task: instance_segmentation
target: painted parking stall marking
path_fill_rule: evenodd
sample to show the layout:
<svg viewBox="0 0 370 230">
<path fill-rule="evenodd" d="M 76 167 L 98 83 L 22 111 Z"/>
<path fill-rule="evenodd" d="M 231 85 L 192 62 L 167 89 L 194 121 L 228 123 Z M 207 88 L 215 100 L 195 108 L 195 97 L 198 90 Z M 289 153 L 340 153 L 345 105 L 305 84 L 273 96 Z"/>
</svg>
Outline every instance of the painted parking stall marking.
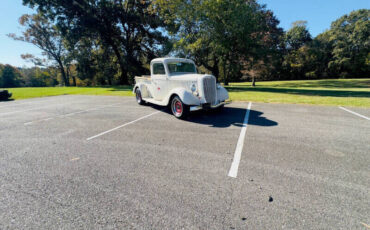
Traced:
<svg viewBox="0 0 370 230">
<path fill-rule="evenodd" d="M 60 104 L 54 105 L 56 104 L 50 105 L 49 105 L 33 108 L 24 110 L 20 110 L 11 112 L 4 113 L 0 113 L 0 116 L 5 115 L 9 115 L 19 113 L 31 111 L 38 110 L 40 109 L 53 107 L 58 106 L 62 106 L 70 103 L 62 103 L 64 104 Z"/>
<path fill-rule="evenodd" d="M 363 118 L 369 120 L 370 120 L 370 118 L 355 112 L 340 106 L 339 107 L 339 108 L 350 113 Z"/>
<path fill-rule="evenodd" d="M 1 105 L 0 108 L 4 108 L 17 106 L 20 105 L 33 104 L 45 102 L 46 101 L 33 101 L 35 102 L 31 101 L 33 102 L 27 102 L 17 103 L 13 103 L 5 105 Z"/>
<path fill-rule="evenodd" d="M 246 112 L 242 128 L 240 134 L 235 151 L 233 161 L 230 169 L 228 175 L 229 177 L 236 178 L 238 173 L 238 170 L 241 158 L 241 154 L 243 149 L 245 137 L 247 129 L 250 113 L 251 105 L 252 107 L 252 102 L 249 102 Z"/>
<path fill-rule="evenodd" d="M 30 125 L 39 122 L 48 121 L 57 118 L 69 117 L 74 115 L 97 110 L 109 107 L 113 107 L 114 106 L 119 105 L 122 103 L 118 103 L 114 104 L 105 106 L 100 106 L 95 108 L 84 110 L 79 111 L 71 113 L 60 115 L 55 116 L 43 119 L 32 121 L 24 123 L 24 125 Z"/>
<path fill-rule="evenodd" d="M 89 141 L 91 140 L 99 137 L 114 131 L 129 125 L 141 120 L 145 119 L 156 114 L 160 113 L 162 111 L 159 111 L 152 113 L 148 115 L 142 117 L 130 122 L 124 124 L 109 130 L 96 135 L 88 138 L 85 140 Z"/>
<path fill-rule="evenodd" d="M 5 102 L 0 103 L 0 108 L 4 108 L 17 106 L 22 105 L 29 105 L 41 103 L 46 102 L 52 101 L 55 98 L 50 99 L 49 97 L 49 99 L 39 100 L 35 100 L 29 99 L 24 102 L 15 103 L 11 103 Z M 31 101 L 28 101 L 29 100 Z M 2 105 L 3 104 L 5 105 Z"/>
</svg>

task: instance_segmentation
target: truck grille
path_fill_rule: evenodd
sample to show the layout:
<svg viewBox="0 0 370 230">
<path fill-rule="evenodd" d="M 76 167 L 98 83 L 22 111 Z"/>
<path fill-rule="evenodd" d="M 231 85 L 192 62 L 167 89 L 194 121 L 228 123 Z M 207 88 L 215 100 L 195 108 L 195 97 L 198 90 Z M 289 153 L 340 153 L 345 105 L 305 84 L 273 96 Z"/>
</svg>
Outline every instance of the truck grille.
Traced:
<svg viewBox="0 0 370 230">
<path fill-rule="evenodd" d="M 212 76 L 205 76 L 203 80 L 204 91 L 204 95 L 206 102 L 212 104 L 210 105 L 214 105 L 216 100 L 216 79 Z"/>
</svg>

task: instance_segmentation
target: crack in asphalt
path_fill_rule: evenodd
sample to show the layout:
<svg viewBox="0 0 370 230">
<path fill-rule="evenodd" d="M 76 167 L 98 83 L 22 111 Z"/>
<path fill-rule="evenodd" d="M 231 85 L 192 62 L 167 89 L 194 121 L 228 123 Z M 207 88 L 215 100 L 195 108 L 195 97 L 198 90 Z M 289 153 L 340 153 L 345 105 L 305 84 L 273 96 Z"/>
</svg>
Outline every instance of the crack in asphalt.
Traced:
<svg viewBox="0 0 370 230">
<path fill-rule="evenodd" d="M 234 187 L 237 184 L 232 181 L 230 181 L 230 191 L 231 189 L 230 201 L 226 203 L 228 203 L 228 208 L 225 210 L 225 214 L 223 218 L 222 223 L 223 229 L 226 229 L 226 219 L 228 218 L 231 225 L 231 219 L 230 215 L 232 211 L 232 207 L 234 203 L 234 194 L 235 190 Z M 224 195 L 227 197 L 227 194 Z"/>
</svg>

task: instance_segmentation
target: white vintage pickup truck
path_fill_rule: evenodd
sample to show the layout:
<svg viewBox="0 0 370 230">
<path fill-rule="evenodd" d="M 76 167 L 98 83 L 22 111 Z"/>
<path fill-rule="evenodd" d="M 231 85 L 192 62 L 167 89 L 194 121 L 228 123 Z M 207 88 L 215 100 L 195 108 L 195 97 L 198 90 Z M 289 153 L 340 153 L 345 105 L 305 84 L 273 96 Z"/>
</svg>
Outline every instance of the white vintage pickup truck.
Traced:
<svg viewBox="0 0 370 230">
<path fill-rule="evenodd" d="M 179 58 L 159 58 L 151 61 L 150 70 L 151 68 L 151 76 L 147 76 L 135 77 L 136 83 L 132 91 L 136 94 L 136 99 L 139 104 L 142 105 L 146 103 L 150 103 L 162 106 L 169 106 L 174 116 L 182 119 L 186 117 L 190 111 L 193 111 L 203 109 L 210 109 L 223 108 L 224 105 L 229 98 L 227 90 L 219 84 L 216 83 L 216 79 L 214 76 L 205 74 L 198 74 L 196 66 L 192 60 Z"/>
</svg>

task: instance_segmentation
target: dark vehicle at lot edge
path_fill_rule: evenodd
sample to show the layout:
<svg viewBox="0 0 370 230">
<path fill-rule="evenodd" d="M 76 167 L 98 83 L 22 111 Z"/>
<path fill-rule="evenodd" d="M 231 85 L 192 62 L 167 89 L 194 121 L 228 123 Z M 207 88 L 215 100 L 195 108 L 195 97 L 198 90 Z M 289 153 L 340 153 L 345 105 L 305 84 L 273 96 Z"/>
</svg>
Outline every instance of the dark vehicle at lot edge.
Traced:
<svg viewBox="0 0 370 230">
<path fill-rule="evenodd" d="M 7 100 L 13 95 L 7 91 L 9 90 L 0 90 L 0 101 L 5 100 Z"/>
</svg>

